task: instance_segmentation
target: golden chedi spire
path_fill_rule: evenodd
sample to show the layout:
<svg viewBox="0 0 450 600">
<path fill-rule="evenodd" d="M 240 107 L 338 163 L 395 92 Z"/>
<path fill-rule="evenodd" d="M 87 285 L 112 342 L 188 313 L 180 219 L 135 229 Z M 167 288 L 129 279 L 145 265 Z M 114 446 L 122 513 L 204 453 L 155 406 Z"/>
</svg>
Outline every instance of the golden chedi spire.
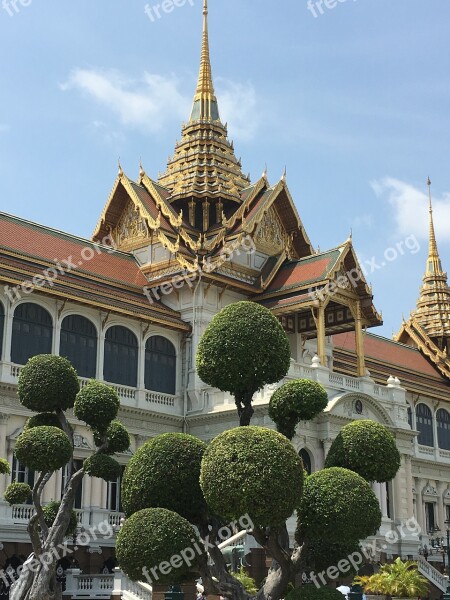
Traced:
<svg viewBox="0 0 450 600">
<path fill-rule="evenodd" d="M 427 183 L 429 190 L 429 245 L 427 263 L 420 297 L 413 315 L 432 340 L 436 343 L 441 350 L 450 349 L 450 290 L 447 279 L 447 273 L 443 271 L 437 245 L 434 224 L 431 188 L 431 182 L 429 177 Z"/>
<path fill-rule="evenodd" d="M 159 183 L 170 191 L 170 203 L 178 210 L 183 209 L 184 214 L 189 215 L 190 225 L 204 232 L 210 228 L 221 223 L 223 211 L 228 216 L 242 203 L 241 196 L 242 190 L 249 186 L 251 180 L 242 173 L 240 161 L 235 157 L 233 144 L 228 141 L 226 128 L 220 120 L 218 105 L 214 90 L 209 48 L 208 15 L 208 7 L 207 0 L 203 2 L 203 26 L 201 56 L 198 82 L 189 122 L 182 127 L 182 137 L 175 147 L 174 155 L 169 159 L 166 171 L 159 178 Z"/>
</svg>

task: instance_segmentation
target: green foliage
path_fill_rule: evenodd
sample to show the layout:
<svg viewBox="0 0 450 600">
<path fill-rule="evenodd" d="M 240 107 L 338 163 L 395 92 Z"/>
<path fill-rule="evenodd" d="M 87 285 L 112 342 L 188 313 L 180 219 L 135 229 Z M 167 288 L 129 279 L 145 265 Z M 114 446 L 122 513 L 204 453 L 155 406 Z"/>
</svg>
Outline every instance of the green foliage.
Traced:
<svg viewBox="0 0 450 600">
<path fill-rule="evenodd" d="M 318 588 L 312 584 L 307 584 L 296 588 L 288 593 L 285 600 L 343 600 L 343 595 L 339 591 L 334 588 L 325 586 Z"/>
<path fill-rule="evenodd" d="M 206 448 L 206 444 L 193 436 L 179 433 L 166 433 L 151 439 L 138 449 L 127 465 L 122 484 L 122 501 L 125 512 L 129 516 L 145 508 L 165 508 L 178 513 L 190 521 L 196 523 L 206 512 L 206 505 L 199 483 L 201 461 Z"/>
<path fill-rule="evenodd" d="M 260 427 L 234 428 L 217 436 L 208 447 L 202 460 L 200 482 L 207 503 L 215 513 L 227 519 L 238 519 L 243 515 L 248 514 L 255 525 L 264 527 L 280 525 L 291 516 L 301 499 L 303 480 L 303 469 L 301 460 L 286 437 L 272 430 Z"/>
<path fill-rule="evenodd" d="M 18 438 L 15 446 L 14 453 L 17 459 L 32 470 L 48 472 L 55 471 L 66 465 L 72 457 L 73 448 L 68 436 L 60 429 L 50 426 L 41 426 L 26 429 Z"/>
<path fill-rule="evenodd" d="M 381 525 L 381 513 L 378 500 L 368 483 L 359 475 L 347 469 L 332 467 L 312 474 L 306 479 L 303 495 L 298 514 L 300 526 L 297 531 L 298 541 L 304 540 L 309 541 L 326 540 L 330 543 L 336 543 L 346 545 L 375 534 Z"/>
<path fill-rule="evenodd" d="M 177 513 L 161 508 L 148 508 L 135 513 L 125 521 L 118 535 L 116 546 L 116 554 L 120 567 L 133 581 L 143 580 L 143 569 L 147 569 L 148 576 L 152 578 L 151 569 L 156 567 L 159 578 L 157 584 L 177 583 L 188 576 L 190 569 L 180 555 L 183 550 L 190 549 L 199 556 L 194 545 L 198 544 L 198 549 L 204 549 L 189 522 Z M 195 559 L 191 566 L 195 566 Z"/>
<path fill-rule="evenodd" d="M 383 425 L 370 420 L 358 420 L 344 426 L 334 441 L 326 459 L 325 468 L 332 467 L 344 467 L 357 473 L 368 481 L 387 482 L 394 478 L 400 466 L 400 454 L 396 446 L 395 440 L 391 432 Z"/>
<path fill-rule="evenodd" d="M 243 566 L 241 566 L 238 572 L 232 572 L 231 575 L 240 582 L 243 586 L 245 590 L 249 595 L 254 596 L 257 594 L 258 590 L 256 583 L 254 579 L 250 577 Z"/>
<path fill-rule="evenodd" d="M 311 420 L 321 413 L 327 406 L 328 402 L 328 396 L 324 386 L 319 383 L 306 379 L 301 379 L 288 382 L 275 391 L 270 400 L 269 407 L 269 416 L 276 423 L 278 431 L 283 434 L 291 440 L 294 436 L 296 426 L 302 421 L 306 421 Z"/>
<path fill-rule="evenodd" d="M 2 458 L 0 458 L 0 474 L 10 474 L 11 471 L 9 462 L 6 460 Z"/>
<path fill-rule="evenodd" d="M 58 417 L 55 413 L 50 413 L 46 412 L 37 414 L 29 418 L 25 423 L 24 430 L 42 426 L 50 426 L 62 429 L 61 423 Z"/>
<path fill-rule="evenodd" d="M 104 454 L 95 454 L 85 459 L 83 466 L 85 473 L 92 477 L 97 477 L 107 481 L 116 481 L 121 474 L 121 466 L 115 459 L 108 455 Z"/>
<path fill-rule="evenodd" d="M 44 517 L 45 522 L 49 528 L 52 526 L 58 514 L 60 508 L 61 502 L 53 501 L 43 507 Z M 76 532 L 78 524 L 76 511 L 72 510 L 68 527 L 65 534 L 67 536 L 73 535 Z"/>
<path fill-rule="evenodd" d="M 4 496 L 5 501 L 11 505 L 22 504 L 26 503 L 32 495 L 32 489 L 28 484 L 24 483 L 13 482 L 7 486 L 5 491 Z"/>
<path fill-rule="evenodd" d="M 355 552 L 360 552 L 360 540 L 350 540 L 345 543 L 339 542 L 331 542 L 326 538 L 315 538 L 308 541 L 303 547 L 301 561 L 302 559 L 302 569 L 306 572 L 320 572 L 325 571 L 331 566 L 338 566 L 340 561 L 347 558 Z M 347 570 L 342 575 L 346 577 L 357 572 L 354 570 Z"/>
<path fill-rule="evenodd" d="M 58 410 L 65 410 L 74 406 L 75 398 L 79 390 L 79 383 L 76 371 L 67 359 L 59 356 L 49 355 L 39 355 L 29 359 L 21 371 L 18 384 L 18 393 L 21 404 L 31 410 L 38 412 L 50 412 Z"/>
<path fill-rule="evenodd" d="M 429 582 L 418 571 L 416 562 L 412 561 L 407 561 L 403 562 L 399 557 L 393 563 L 381 565 L 380 572 L 369 577 L 364 577 L 358 578 L 358 583 L 363 586 L 364 590 L 385 594 L 392 597 L 409 598 L 414 598 L 427 596 L 429 591 Z"/>
<path fill-rule="evenodd" d="M 99 431 L 94 429 L 94 443 L 99 447 L 103 445 L 105 440 L 107 443 L 107 453 L 110 454 L 126 452 L 130 445 L 130 437 L 128 432 L 124 425 L 119 420 L 114 420 L 109 424 L 105 433 Z"/>
<path fill-rule="evenodd" d="M 112 387 L 95 380 L 92 380 L 77 394 L 74 407 L 74 413 L 77 418 L 86 423 L 94 429 L 100 432 L 106 431 L 111 422 L 116 418 L 120 406 L 120 402 L 116 391 Z"/>
<path fill-rule="evenodd" d="M 206 383 L 221 390 L 236 393 L 254 393 L 265 385 L 278 381 L 284 377 L 290 367 L 290 349 L 287 337 L 279 321 L 268 309 L 252 302 L 243 301 L 228 306 L 221 310 L 213 319 L 200 340 L 196 358 L 198 375 Z"/>
</svg>

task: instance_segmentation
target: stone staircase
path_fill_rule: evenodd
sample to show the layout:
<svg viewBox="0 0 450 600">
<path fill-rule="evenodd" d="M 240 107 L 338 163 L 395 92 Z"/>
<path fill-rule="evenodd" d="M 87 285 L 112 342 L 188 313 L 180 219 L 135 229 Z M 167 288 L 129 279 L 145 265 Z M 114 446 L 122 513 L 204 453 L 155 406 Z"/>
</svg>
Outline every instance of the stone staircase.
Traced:
<svg viewBox="0 0 450 600">
<path fill-rule="evenodd" d="M 446 592 L 447 587 L 448 577 L 441 573 L 436 569 L 426 560 L 421 556 L 417 560 L 418 565 L 418 569 L 421 574 L 425 577 L 437 588 L 443 592 Z"/>
<path fill-rule="evenodd" d="M 133 582 L 119 569 L 115 569 L 114 574 L 108 575 L 88 575 L 84 574 L 78 569 L 70 569 L 66 571 L 66 589 L 63 595 L 67 600 L 70 598 L 74 600 L 111 600 L 111 598 L 127 600 L 152 600 L 152 587 L 144 582 Z"/>
</svg>

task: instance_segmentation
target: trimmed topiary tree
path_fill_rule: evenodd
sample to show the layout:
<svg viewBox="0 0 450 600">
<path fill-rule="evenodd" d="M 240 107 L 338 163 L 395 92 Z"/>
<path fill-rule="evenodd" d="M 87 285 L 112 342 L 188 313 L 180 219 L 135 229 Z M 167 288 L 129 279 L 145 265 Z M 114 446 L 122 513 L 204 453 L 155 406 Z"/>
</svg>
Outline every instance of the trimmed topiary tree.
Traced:
<svg viewBox="0 0 450 600">
<path fill-rule="evenodd" d="M 67 359 L 59 356 L 51 355 L 38 355 L 30 359 L 20 373 L 18 388 L 18 393 L 21 403 L 27 408 L 38 413 L 66 410 L 73 407 L 76 396 L 80 388 L 76 371 Z"/>
<path fill-rule="evenodd" d="M 12 504 L 27 502 L 31 495 L 35 509 L 28 525 L 33 552 L 26 562 L 17 581 L 12 585 L 9 595 L 10 600 L 55 600 L 60 594 L 56 576 L 57 556 L 54 549 L 63 545 L 65 536 L 75 533 L 77 526 L 77 519 L 73 507 L 76 493 L 85 474 L 103 477 L 108 480 L 116 480 L 120 473 L 120 465 L 110 455 L 117 451 L 125 451 L 129 446 L 129 436 L 122 424 L 115 420 L 118 412 L 119 400 L 113 389 L 99 382 L 91 382 L 80 393 L 77 375 L 69 361 L 58 356 L 42 355 L 30 359 L 20 372 L 18 388 L 19 399 L 22 405 L 39 413 L 29 418 L 17 440 L 14 451 L 16 458 L 27 467 L 38 473 L 33 490 L 26 484 L 12 483 L 6 490 L 5 499 Z M 86 460 L 82 468 L 77 470 L 73 461 L 73 429 L 66 418 L 65 410 L 76 406 L 76 415 L 88 425 L 96 428 L 96 434 L 99 438 L 97 451 Z M 42 494 L 53 473 L 62 468 L 67 468 L 68 475 L 61 501 L 42 506 Z M 0 472 L 9 473 L 9 465 L 0 460 Z"/>
<path fill-rule="evenodd" d="M 7 486 L 5 491 L 4 496 L 5 501 L 11 505 L 24 504 L 31 498 L 32 494 L 32 489 L 28 484 L 24 483 L 17 482 L 13 482 Z"/>
<path fill-rule="evenodd" d="M 326 586 L 317 587 L 312 584 L 305 584 L 289 592 L 286 596 L 285 600 L 343 600 L 343 594 L 334 588 Z"/>
<path fill-rule="evenodd" d="M 198 376 L 208 385 L 233 394 L 237 407 L 241 425 L 249 425 L 253 412 L 252 403 L 253 395 L 267 384 L 278 382 L 287 374 L 290 364 L 290 349 L 287 337 L 279 321 L 268 309 L 252 302 L 242 301 L 225 307 L 214 317 L 200 340 L 196 360 Z"/>
<path fill-rule="evenodd" d="M 122 487 L 122 502 L 126 515 L 129 516 L 145 508 L 165 508 L 176 512 L 196 524 L 206 516 L 206 504 L 199 482 L 201 462 L 206 448 L 206 444 L 193 436 L 179 433 L 166 433 L 158 436 L 148 441 L 138 449 L 129 462 L 125 470 Z"/>
<path fill-rule="evenodd" d="M 359 474 L 368 481 L 386 482 L 392 480 L 400 467 L 400 454 L 396 446 L 394 436 L 384 425 L 368 420 L 357 420 L 343 427 L 333 443 L 327 456 L 325 467 L 342 467 L 350 469 Z"/>
<path fill-rule="evenodd" d="M 296 426 L 302 421 L 308 421 L 313 419 L 317 416 L 327 407 L 328 401 L 328 396 L 324 386 L 319 383 L 306 379 L 293 380 L 282 385 L 279 389 L 275 391 L 270 400 L 269 407 L 269 416 L 274 421 L 277 426 L 277 430 L 284 435 L 290 440 L 294 437 Z"/>
<path fill-rule="evenodd" d="M 83 466 L 85 473 L 91 476 L 100 478 L 108 482 L 116 481 L 121 474 L 121 466 L 117 461 L 107 454 L 95 454 L 85 459 Z"/>
<path fill-rule="evenodd" d="M 97 431 L 101 432 L 106 431 L 111 423 L 116 417 L 120 406 L 120 402 L 117 393 L 114 388 L 92 379 L 77 395 L 74 406 L 74 413 L 76 417 L 89 425 Z"/>
<path fill-rule="evenodd" d="M 251 426 L 247 428 L 239 428 L 224 432 L 214 439 L 208 447 L 203 458 L 200 477 L 200 482 L 206 501 L 213 511 L 228 520 L 239 519 L 243 514 L 248 514 L 254 524 L 263 527 L 271 526 L 276 527 L 285 523 L 299 504 L 302 495 L 303 477 L 303 466 L 301 460 L 288 440 L 279 433 L 265 428 Z M 274 499 L 268 502 L 269 497 Z"/>
<path fill-rule="evenodd" d="M 188 521 L 175 512 L 161 508 L 149 508 L 137 512 L 127 519 L 119 532 L 116 545 L 116 555 L 121 567 L 132 580 L 143 580 L 156 581 L 160 584 L 171 584 L 181 582 L 196 566 L 204 552 L 203 545 Z M 193 552 L 186 553 L 186 549 L 193 549 Z"/>
<path fill-rule="evenodd" d="M 0 458 L 0 474 L 10 474 L 11 471 L 10 466 L 8 461 L 2 458 Z"/>
<path fill-rule="evenodd" d="M 18 437 L 14 450 L 14 454 L 19 461 L 35 471 L 46 472 L 52 472 L 58 470 L 66 465 L 72 457 L 73 449 L 73 445 L 65 432 L 58 428 L 49 426 L 40 426 L 27 429 Z"/>
</svg>

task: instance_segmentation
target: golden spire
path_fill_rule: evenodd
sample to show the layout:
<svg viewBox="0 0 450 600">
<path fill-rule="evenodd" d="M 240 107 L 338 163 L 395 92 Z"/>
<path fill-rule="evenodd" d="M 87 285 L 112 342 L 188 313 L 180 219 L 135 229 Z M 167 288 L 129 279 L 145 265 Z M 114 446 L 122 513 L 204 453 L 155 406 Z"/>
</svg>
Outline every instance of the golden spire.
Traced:
<svg viewBox="0 0 450 600">
<path fill-rule="evenodd" d="M 417 303 L 417 308 L 412 315 L 442 351 L 450 342 L 450 306 L 450 289 L 447 282 L 447 275 L 443 270 L 437 246 L 434 224 L 430 177 L 427 181 L 429 192 L 429 245 L 427 263 L 420 297 Z"/>
<path fill-rule="evenodd" d="M 220 120 L 217 100 L 215 96 L 212 75 L 209 47 L 208 24 L 208 5 L 207 0 L 203 1 L 203 29 L 200 68 L 198 82 L 191 115 L 191 121 L 204 120 L 211 120 L 216 121 Z"/>
</svg>

